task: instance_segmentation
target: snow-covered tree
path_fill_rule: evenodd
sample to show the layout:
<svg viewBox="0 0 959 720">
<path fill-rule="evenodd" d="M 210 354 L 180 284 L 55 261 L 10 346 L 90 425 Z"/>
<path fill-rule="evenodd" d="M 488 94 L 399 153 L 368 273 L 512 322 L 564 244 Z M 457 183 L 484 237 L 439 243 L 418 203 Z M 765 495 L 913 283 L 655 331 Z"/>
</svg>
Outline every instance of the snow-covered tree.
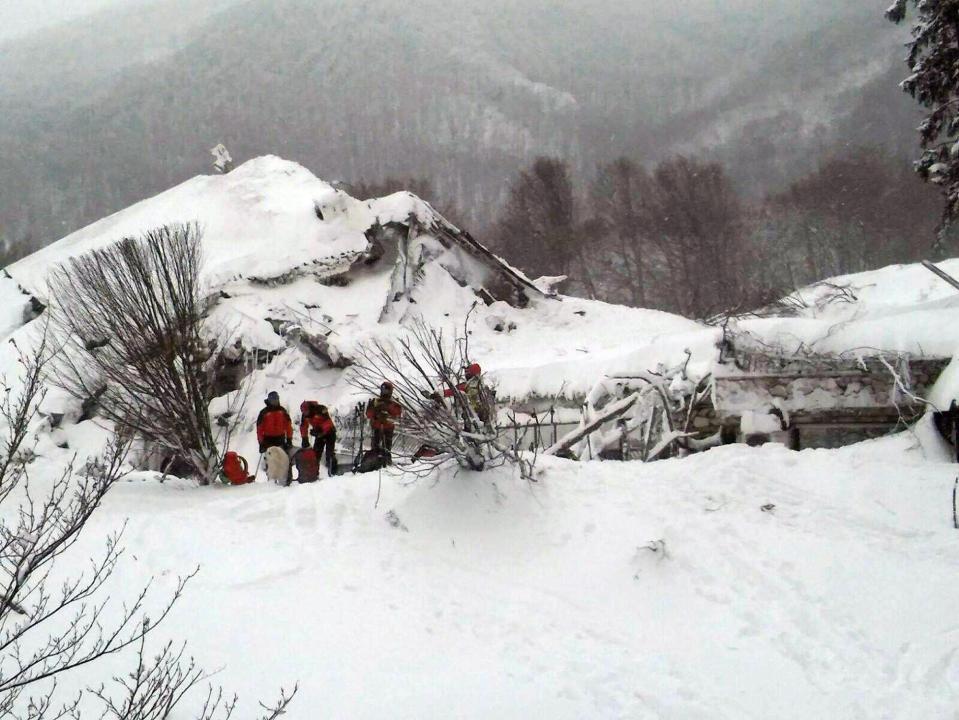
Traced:
<svg viewBox="0 0 959 720">
<path fill-rule="evenodd" d="M 955 0 L 911 0 L 915 13 L 907 61 L 912 73 L 901 83 L 901 87 L 929 111 L 919 128 L 922 153 L 916 164 L 919 174 L 925 179 L 941 187 L 946 201 L 942 222 L 943 229 L 959 215 L 959 2 Z M 896 0 L 886 12 L 886 17 L 897 24 L 906 18 L 910 0 Z"/>
<path fill-rule="evenodd" d="M 220 143 L 210 150 L 210 152 L 214 159 L 213 166 L 216 171 L 222 174 L 229 173 L 233 168 L 233 161 L 232 157 L 224 144 Z"/>
<path fill-rule="evenodd" d="M 379 392 L 380 383 L 387 379 L 394 387 L 393 397 L 404 409 L 398 424 L 399 433 L 416 448 L 432 448 L 437 454 L 424 458 L 415 472 L 427 474 L 446 462 L 457 462 L 461 467 L 479 471 L 509 463 L 518 467 L 525 477 L 531 478 L 535 458 L 526 457 L 498 425 L 494 392 L 479 376 L 471 381 L 464 371 L 470 365 L 468 320 L 462 337 L 449 338 L 441 331 L 418 319 L 407 336 L 392 343 L 373 341 L 361 348 L 356 362 L 350 369 L 350 382 L 357 388 L 374 396 Z"/>
</svg>

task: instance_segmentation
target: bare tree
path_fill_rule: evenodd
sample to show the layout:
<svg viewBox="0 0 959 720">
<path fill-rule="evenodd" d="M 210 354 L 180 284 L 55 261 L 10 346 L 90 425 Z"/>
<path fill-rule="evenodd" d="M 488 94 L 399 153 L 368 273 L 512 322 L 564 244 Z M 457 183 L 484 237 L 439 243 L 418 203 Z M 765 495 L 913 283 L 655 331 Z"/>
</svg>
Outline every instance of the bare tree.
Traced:
<svg viewBox="0 0 959 720">
<path fill-rule="evenodd" d="M 62 709 L 55 708 L 57 676 L 117 652 L 141 640 L 156 624 L 164 619 L 189 578 L 181 579 L 171 599 L 153 621 L 143 614 L 147 589 L 143 589 L 110 625 L 105 613 L 108 603 L 98 595 L 115 570 L 120 554 L 119 533 L 108 538 L 103 555 L 83 571 L 55 586 L 51 579 L 56 561 L 74 546 L 85 524 L 121 475 L 127 444 L 116 439 L 99 459 L 87 463 L 83 475 L 76 474 L 71 462 L 45 491 L 37 490 L 28 470 L 33 454 L 29 439 L 37 418 L 37 408 L 44 393 L 45 349 L 43 342 L 36 353 L 21 358 L 21 386 L 19 391 L 3 380 L 0 412 L 5 432 L 0 450 L 0 507 L 12 509 L 0 518 L 0 718 L 25 713 L 30 719 L 62 715 Z"/>
<path fill-rule="evenodd" d="M 659 165 L 654 173 L 657 195 L 656 219 L 654 235 L 668 271 L 676 309 L 689 316 L 704 317 L 729 305 L 740 286 L 743 216 L 742 205 L 722 167 L 678 156 Z"/>
<path fill-rule="evenodd" d="M 648 307 L 658 253 L 651 234 L 655 224 L 656 191 L 652 179 L 644 168 L 628 158 L 623 157 L 599 168 L 590 190 L 592 221 L 589 226 L 591 236 L 607 238 L 603 263 L 612 285 L 611 290 L 624 289 L 625 299 L 634 306 Z"/>
<path fill-rule="evenodd" d="M 151 618 L 147 613 L 149 583 L 117 612 L 112 610 L 108 588 L 122 554 L 121 531 L 108 537 L 102 555 L 84 567 L 71 558 L 69 577 L 58 572 L 60 560 L 74 548 L 84 528 L 113 485 L 122 477 L 129 440 L 113 439 L 101 456 L 87 462 L 76 472 L 76 458 L 51 479 L 32 479 L 33 439 L 41 421 L 37 411 L 45 392 L 43 381 L 49 356 L 44 332 L 35 351 L 21 356 L 17 384 L 0 378 L 0 618 L 0 717 L 30 720 L 80 719 L 87 698 L 98 699 L 105 707 L 102 717 L 129 720 L 165 720 L 190 689 L 207 677 L 192 659 L 185 663 L 182 648 L 176 653 L 169 644 L 150 662 L 145 661 L 146 638 L 166 618 L 196 571 L 178 580 L 170 597 Z M 108 693 L 104 687 L 64 699 L 58 689 L 58 678 L 133 646 L 139 647 L 138 664 L 128 677 L 117 679 L 122 693 Z M 236 703 L 210 687 L 198 720 L 228 720 Z M 276 720 L 297 692 L 282 693 L 276 705 L 268 708 L 263 720 Z"/>
<path fill-rule="evenodd" d="M 506 205 L 496 231 L 495 248 L 524 270 L 533 273 L 556 276 L 565 275 L 581 283 L 588 294 L 594 297 L 596 291 L 586 258 L 586 249 L 580 241 L 573 186 L 568 163 L 557 158 L 537 157 L 528 168 L 520 173 L 511 185 Z"/>
<path fill-rule="evenodd" d="M 533 463 L 510 445 L 498 428 L 494 392 L 480 380 L 468 387 L 464 370 L 471 364 L 468 343 L 468 329 L 462 337 L 452 338 L 418 320 L 407 336 L 398 340 L 395 345 L 376 340 L 361 348 L 355 363 L 350 369 L 350 382 L 359 389 L 375 395 L 384 379 L 394 385 L 394 396 L 404 409 L 399 429 L 417 448 L 424 446 L 436 449 L 437 455 L 422 459 L 426 473 L 447 462 L 454 461 L 465 468 L 480 470 L 510 462 L 519 466 L 524 476 L 531 477 Z"/>
<path fill-rule="evenodd" d="M 53 381 L 124 430 L 135 432 L 149 442 L 187 461 L 203 484 L 211 481 L 220 462 L 208 406 L 216 388 L 215 375 L 218 364 L 218 343 L 205 336 L 199 273 L 201 262 L 201 233 L 195 224 L 167 226 L 150 231 L 141 238 L 130 238 L 73 259 L 53 272 L 49 282 L 53 327 L 59 347 L 52 364 Z"/>
</svg>

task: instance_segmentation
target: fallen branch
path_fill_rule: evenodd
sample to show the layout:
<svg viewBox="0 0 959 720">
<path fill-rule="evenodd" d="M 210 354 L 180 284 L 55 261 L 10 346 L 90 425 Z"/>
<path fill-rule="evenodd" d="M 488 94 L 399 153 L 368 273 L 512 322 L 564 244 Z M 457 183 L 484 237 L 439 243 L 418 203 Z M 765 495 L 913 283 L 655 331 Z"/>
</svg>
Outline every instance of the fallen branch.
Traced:
<svg viewBox="0 0 959 720">
<path fill-rule="evenodd" d="M 592 420 L 569 432 L 557 442 L 544 451 L 544 455 L 554 455 L 568 450 L 581 440 L 599 429 L 602 425 L 623 415 L 631 409 L 639 399 L 640 393 L 635 393 L 622 400 L 613 403 L 595 416 Z"/>
</svg>

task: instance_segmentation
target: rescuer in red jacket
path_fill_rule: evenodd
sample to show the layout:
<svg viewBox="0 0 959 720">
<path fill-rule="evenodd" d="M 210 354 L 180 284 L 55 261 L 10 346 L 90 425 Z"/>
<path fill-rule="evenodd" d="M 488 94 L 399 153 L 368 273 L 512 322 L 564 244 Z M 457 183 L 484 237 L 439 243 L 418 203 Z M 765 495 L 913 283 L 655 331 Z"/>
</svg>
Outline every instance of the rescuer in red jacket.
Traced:
<svg viewBox="0 0 959 720">
<path fill-rule="evenodd" d="M 483 386 L 481 366 L 477 363 L 472 363 L 465 368 L 465 381 L 460 383 L 456 387 L 458 391 L 464 395 L 480 421 L 484 423 L 488 422 L 488 411 L 483 401 Z M 450 388 L 446 388 L 443 393 L 444 397 L 454 397 L 454 391 Z"/>
<path fill-rule="evenodd" d="M 265 406 L 259 413 L 256 424 L 257 436 L 260 454 L 264 453 L 267 448 L 274 446 L 288 450 L 292 447 L 293 429 L 291 418 L 285 408 L 280 405 L 280 399 L 277 391 L 271 391 L 265 401 Z"/>
<path fill-rule="evenodd" d="M 385 451 L 389 463 L 395 427 L 395 422 L 402 416 L 402 407 L 392 398 L 394 386 L 388 381 L 384 381 L 380 387 L 380 393 L 378 397 L 372 399 L 367 403 L 366 416 L 370 421 L 372 432 L 372 449 L 378 451 Z"/>
<path fill-rule="evenodd" d="M 300 431 L 302 448 L 310 447 L 309 434 L 314 436 L 313 448 L 317 455 L 317 461 L 321 462 L 323 458 L 325 449 L 326 465 L 330 473 L 335 475 L 336 467 L 335 449 L 336 435 L 335 426 L 326 406 L 314 401 L 304 401 L 300 407 L 301 412 Z"/>
</svg>

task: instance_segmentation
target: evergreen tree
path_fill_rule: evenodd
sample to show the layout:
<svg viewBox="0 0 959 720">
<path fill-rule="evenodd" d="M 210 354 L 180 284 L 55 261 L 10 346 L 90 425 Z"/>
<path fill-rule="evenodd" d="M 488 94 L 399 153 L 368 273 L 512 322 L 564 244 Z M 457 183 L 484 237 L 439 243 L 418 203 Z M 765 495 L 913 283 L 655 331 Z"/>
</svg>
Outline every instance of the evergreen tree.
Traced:
<svg viewBox="0 0 959 720">
<path fill-rule="evenodd" d="M 916 165 L 919 174 L 925 179 L 941 187 L 945 197 L 945 207 L 942 219 L 941 231 L 959 215 L 959 0 L 911 0 L 916 12 L 907 61 L 912 73 L 901 84 L 902 88 L 929 111 L 919 128 L 922 153 Z M 886 12 L 887 19 L 900 24 L 905 18 L 910 0 L 896 0 Z"/>
</svg>

